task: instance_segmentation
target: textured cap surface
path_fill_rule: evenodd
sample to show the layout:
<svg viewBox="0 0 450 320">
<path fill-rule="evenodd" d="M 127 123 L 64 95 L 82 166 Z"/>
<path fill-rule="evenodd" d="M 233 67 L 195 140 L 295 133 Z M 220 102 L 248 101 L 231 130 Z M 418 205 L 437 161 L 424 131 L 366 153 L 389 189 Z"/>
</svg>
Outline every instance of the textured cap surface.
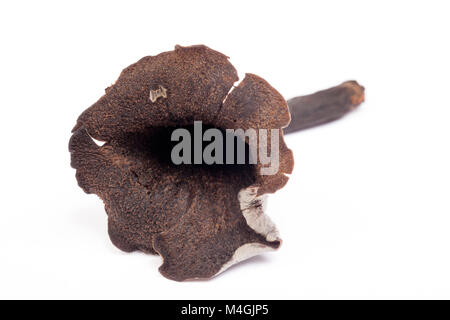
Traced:
<svg viewBox="0 0 450 320">
<path fill-rule="evenodd" d="M 226 56 L 204 46 L 182 47 L 177 46 L 175 50 L 144 58 L 124 70 L 115 84 L 106 90 L 106 94 L 79 116 L 69 144 L 71 159 L 79 185 L 86 193 L 95 193 L 104 201 L 108 219 L 108 231 L 112 242 L 120 249 L 128 252 L 136 250 L 160 254 L 164 261 L 160 269 L 164 276 L 178 281 L 211 277 L 235 263 L 262 251 L 278 248 L 281 242 L 274 226 L 264 214 L 264 194 L 274 192 L 284 186 L 288 179 L 285 174 L 292 171 L 293 155 L 284 142 L 282 130 L 279 130 L 280 149 L 270 151 L 279 152 L 280 166 L 276 175 L 260 175 L 262 164 L 226 165 L 174 165 L 170 160 L 170 134 L 173 128 L 190 126 L 195 121 L 203 121 L 206 125 L 222 129 L 247 128 L 279 129 L 288 125 L 290 118 L 287 105 L 283 97 L 264 80 L 248 73 L 238 87 L 229 92 L 237 78 L 236 71 Z M 91 138 L 106 142 L 99 147 Z"/>
</svg>

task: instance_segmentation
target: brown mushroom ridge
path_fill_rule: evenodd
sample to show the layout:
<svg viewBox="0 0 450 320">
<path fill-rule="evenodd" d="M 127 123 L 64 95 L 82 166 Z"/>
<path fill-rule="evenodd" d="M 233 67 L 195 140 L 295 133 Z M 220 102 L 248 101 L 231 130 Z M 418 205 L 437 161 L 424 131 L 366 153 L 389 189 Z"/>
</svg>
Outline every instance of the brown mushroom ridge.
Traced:
<svg viewBox="0 0 450 320">
<path fill-rule="evenodd" d="M 104 201 L 108 219 L 108 233 L 114 245 L 126 252 L 138 250 L 161 255 L 164 261 L 159 270 L 163 275 L 177 281 L 212 277 L 232 264 L 264 250 L 278 248 L 281 242 L 275 227 L 263 213 L 265 194 L 275 192 L 285 185 L 293 168 L 293 155 L 284 142 L 282 130 L 279 130 L 280 149 L 270 151 L 279 152 L 280 166 L 276 175 L 260 175 L 261 164 L 249 165 L 174 165 L 170 160 L 170 133 L 177 127 L 191 128 L 193 121 L 202 121 L 204 125 L 222 129 L 233 128 L 280 129 L 289 125 L 290 117 L 285 99 L 263 79 L 248 73 L 240 84 L 230 92 L 238 78 L 237 73 L 226 56 L 205 46 L 179 47 L 175 50 L 144 58 L 123 70 L 119 78 L 97 102 L 80 115 L 69 143 L 72 167 L 76 169 L 76 176 L 79 186 L 87 193 L 95 193 Z M 92 138 L 106 142 L 99 147 Z"/>
</svg>

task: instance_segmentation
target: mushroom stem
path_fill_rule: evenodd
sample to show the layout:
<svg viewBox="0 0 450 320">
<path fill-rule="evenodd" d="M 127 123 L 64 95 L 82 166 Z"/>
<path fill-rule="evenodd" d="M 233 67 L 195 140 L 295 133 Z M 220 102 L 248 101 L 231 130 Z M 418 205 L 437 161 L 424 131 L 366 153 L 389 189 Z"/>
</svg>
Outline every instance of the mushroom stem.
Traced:
<svg viewBox="0 0 450 320">
<path fill-rule="evenodd" d="M 291 115 L 291 121 L 288 127 L 284 128 L 284 134 L 291 133 L 327 123 L 338 119 L 354 109 L 364 101 L 364 87 L 360 86 L 356 81 L 347 81 L 337 86 L 308 95 L 295 97 L 287 101 Z"/>
</svg>

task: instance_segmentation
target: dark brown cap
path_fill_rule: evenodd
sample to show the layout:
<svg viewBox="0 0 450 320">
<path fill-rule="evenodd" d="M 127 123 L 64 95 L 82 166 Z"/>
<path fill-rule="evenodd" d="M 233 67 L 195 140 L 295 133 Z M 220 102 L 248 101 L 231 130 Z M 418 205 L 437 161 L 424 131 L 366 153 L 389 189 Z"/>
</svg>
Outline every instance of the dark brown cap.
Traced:
<svg viewBox="0 0 450 320">
<path fill-rule="evenodd" d="M 278 248 L 281 242 L 275 227 L 264 213 L 264 201 L 267 193 L 273 193 L 285 185 L 293 168 L 293 155 L 284 142 L 282 130 L 279 130 L 279 150 L 269 150 L 279 153 L 279 171 L 273 175 L 260 175 L 261 163 L 240 165 L 175 165 L 168 160 L 170 133 L 173 128 L 190 126 L 195 121 L 201 121 L 208 126 L 223 129 L 280 129 L 288 125 L 290 117 L 285 99 L 263 79 L 249 73 L 235 89 L 233 85 L 238 79 L 236 71 L 226 56 L 205 46 L 177 47 L 172 51 L 162 53 L 156 56 L 143 58 L 123 71 L 116 83 L 107 89 L 105 95 L 80 115 L 69 144 L 72 165 L 76 170 L 77 182 L 85 192 L 97 194 L 104 202 L 108 218 L 108 232 L 113 243 L 119 248 L 128 252 L 136 250 L 160 254 L 164 261 L 159 271 L 165 276 L 178 281 L 211 277 L 235 263 L 259 252 Z M 106 142 L 101 146 L 97 145 L 92 138 Z"/>
</svg>

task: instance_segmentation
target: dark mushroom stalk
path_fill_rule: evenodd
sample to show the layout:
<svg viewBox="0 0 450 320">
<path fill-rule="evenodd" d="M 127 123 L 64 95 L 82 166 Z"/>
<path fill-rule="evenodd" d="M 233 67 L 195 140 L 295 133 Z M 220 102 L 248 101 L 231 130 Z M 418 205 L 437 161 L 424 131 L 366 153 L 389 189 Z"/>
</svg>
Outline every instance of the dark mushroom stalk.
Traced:
<svg viewBox="0 0 450 320">
<path fill-rule="evenodd" d="M 295 97 L 287 101 L 291 117 L 291 121 L 288 127 L 284 128 L 284 133 L 286 134 L 310 128 L 336 120 L 342 117 L 360 105 L 364 100 L 364 87 L 360 86 L 356 81 L 347 81 L 337 86 L 308 95 Z"/>
<path fill-rule="evenodd" d="M 175 127 L 192 131 L 193 121 L 201 121 L 208 127 L 220 129 L 282 129 L 289 124 L 290 116 L 286 100 L 263 79 L 248 73 L 236 88 L 232 85 L 238 80 L 237 73 L 225 55 L 203 46 L 177 47 L 172 51 L 145 58 L 124 69 L 116 83 L 107 89 L 105 95 L 79 116 L 69 143 L 72 165 L 76 170 L 77 183 L 85 192 L 97 194 L 103 201 L 108 218 L 108 233 L 114 245 L 126 252 L 138 250 L 162 256 L 163 263 L 159 270 L 166 277 L 177 281 L 210 278 L 226 269 L 233 264 L 264 251 L 277 249 L 282 244 L 276 227 L 264 213 L 266 195 L 275 192 L 285 185 L 293 168 L 293 155 L 284 142 L 282 130 L 278 131 L 279 149 L 270 151 L 278 153 L 279 163 L 278 171 L 271 175 L 260 174 L 264 164 L 259 161 L 253 164 L 175 165 L 170 158 L 170 137 Z M 307 114 L 315 114 L 304 103 L 296 111 L 309 110 Z M 106 142 L 99 147 L 93 139 Z M 330 109 L 325 102 L 320 109 Z"/>
</svg>

